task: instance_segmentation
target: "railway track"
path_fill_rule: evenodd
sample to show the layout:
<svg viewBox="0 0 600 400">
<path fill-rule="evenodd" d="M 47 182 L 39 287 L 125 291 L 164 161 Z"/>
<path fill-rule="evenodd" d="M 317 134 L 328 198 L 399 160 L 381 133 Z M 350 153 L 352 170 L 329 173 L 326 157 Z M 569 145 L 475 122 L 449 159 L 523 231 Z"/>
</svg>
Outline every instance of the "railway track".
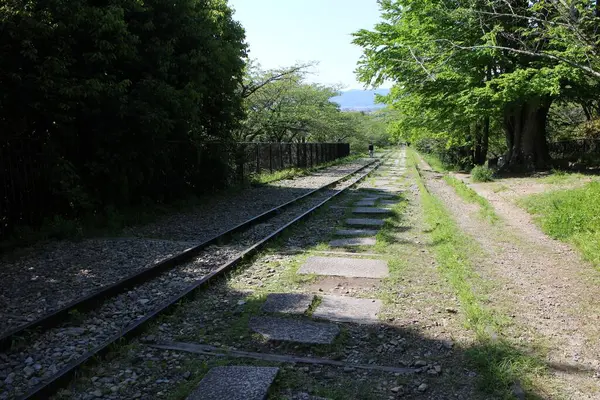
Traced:
<svg viewBox="0 0 600 400">
<path fill-rule="evenodd" d="M 9 386 L 5 383 L 0 394 L 0 399 L 46 399 L 69 382 L 79 369 L 105 353 L 112 344 L 131 337 L 139 333 L 147 323 L 174 307 L 179 301 L 191 295 L 210 281 L 224 274 L 252 255 L 290 226 L 303 219 L 353 185 L 366 177 L 380 165 L 379 161 L 374 161 L 335 181 L 254 217 L 231 229 L 183 252 L 75 301 L 52 313 L 6 334 L 0 338 L 0 345 L 5 353 L 0 353 L 0 369 L 9 372 Z M 23 359 L 33 347 L 36 356 Z M 22 373 L 18 375 L 13 371 L 20 369 Z M 38 371 L 44 372 L 40 379 Z"/>
</svg>

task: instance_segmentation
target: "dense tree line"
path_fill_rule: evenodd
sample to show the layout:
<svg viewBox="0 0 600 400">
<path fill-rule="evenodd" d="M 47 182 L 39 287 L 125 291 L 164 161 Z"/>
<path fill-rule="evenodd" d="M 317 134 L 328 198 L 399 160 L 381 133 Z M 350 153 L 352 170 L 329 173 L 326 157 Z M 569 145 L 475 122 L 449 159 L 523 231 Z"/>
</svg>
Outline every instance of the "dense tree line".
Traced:
<svg viewBox="0 0 600 400">
<path fill-rule="evenodd" d="M 23 149 L 24 157 L 33 158 L 46 173 L 47 182 L 64 207 L 94 209 L 99 205 L 134 204 L 144 199 L 169 200 L 182 194 L 222 185 L 226 180 L 229 145 L 243 115 L 243 103 L 238 91 L 243 77 L 246 50 L 243 28 L 232 19 L 232 13 L 225 0 L 99 0 L 10 0 L 0 4 L 0 133 L 3 145 Z M 203 151 L 212 142 L 220 142 L 219 151 Z"/>
<path fill-rule="evenodd" d="M 395 123 L 397 136 L 413 141 L 423 138 L 435 138 L 445 141 L 447 147 L 469 148 L 472 162 L 481 165 L 485 160 L 491 143 L 506 155 L 508 169 L 544 168 L 551 165 L 547 144 L 549 116 L 575 117 L 581 123 L 578 113 L 550 113 L 560 107 L 578 108 L 590 121 L 598 116 L 598 81 L 600 74 L 598 39 L 600 24 L 598 3 L 576 1 L 474 0 L 379 0 L 383 21 L 372 30 L 362 30 L 356 33 L 354 42 L 364 48 L 364 55 L 357 72 L 362 82 L 377 84 L 389 79 L 396 83 L 387 100 L 402 116 Z"/>
</svg>

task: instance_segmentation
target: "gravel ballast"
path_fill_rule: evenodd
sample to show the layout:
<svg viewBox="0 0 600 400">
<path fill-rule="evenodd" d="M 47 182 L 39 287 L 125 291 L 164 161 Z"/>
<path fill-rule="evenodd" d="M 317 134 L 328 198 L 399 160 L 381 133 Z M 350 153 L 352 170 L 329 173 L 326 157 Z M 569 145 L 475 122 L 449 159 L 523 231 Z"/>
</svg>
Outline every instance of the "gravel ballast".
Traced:
<svg viewBox="0 0 600 400">
<path fill-rule="evenodd" d="M 324 169 L 308 176 L 274 182 L 268 185 L 248 188 L 236 193 L 218 194 L 208 199 L 200 206 L 191 211 L 170 216 L 149 225 L 127 229 L 123 238 L 98 238 L 79 241 L 59 241 L 40 244 L 21 249 L 0 258 L 0 336 L 56 310 L 69 303 L 131 274 L 149 267 L 162 260 L 226 231 L 259 214 L 333 181 L 365 165 L 369 160 L 364 159 Z"/>
<path fill-rule="evenodd" d="M 194 282 L 233 258 L 238 253 L 325 199 L 352 182 L 348 181 L 318 193 L 280 213 L 266 222 L 256 225 L 233 238 L 231 244 L 222 246 L 212 246 L 197 256 L 193 262 L 179 266 L 151 281 L 137 286 L 129 291 L 106 301 L 100 308 L 89 313 L 75 316 L 68 323 L 27 339 L 26 344 L 14 347 L 11 351 L 0 355 L 0 377 L 3 383 L 3 391 L 0 395 L 0 399 L 10 399 L 17 395 L 22 394 L 54 374 L 68 363 L 80 357 L 88 350 L 104 343 L 111 336 L 118 333 L 156 309 L 171 297 L 180 293 Z"/>
</svg>

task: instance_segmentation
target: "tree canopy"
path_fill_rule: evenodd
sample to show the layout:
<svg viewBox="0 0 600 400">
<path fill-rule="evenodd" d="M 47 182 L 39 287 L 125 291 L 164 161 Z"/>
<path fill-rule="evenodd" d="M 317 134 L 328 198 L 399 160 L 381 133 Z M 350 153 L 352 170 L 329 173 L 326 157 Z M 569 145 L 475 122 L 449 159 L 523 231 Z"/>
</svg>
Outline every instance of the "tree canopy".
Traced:
<svg viewBox="0 0 600 400">
<path fill-rule="evenodd" d="M 595 51 L 597 19 L 594 3 L 574 2 L 569 7 L 554 1 L 406 0 L 379 0 L 383 21 L 372 30 L 361 30 L 355 34 L 354 43 L 363 47 L 364 55 L 356 73 L 363 82 L 376 85 L 390 79 L 396 84 L 386 100 L 403 115 L 396 125 L 398 135 L 412 138 L 430 136 L 444 137 L 449 144 L 466 144 L 471 148 L 474 163 L 484 163 L 490 135 L 504 134 L 507 151 L 507 166 L 514 169 L 544 167 L 550 163 L 547 147 L 546 123 L 551 104 L 558 101 L 590 99 L 597 95 L 597 58 L 593 58 Z"/>
<path fill-rule="evenodd" d="M 22 143 L 44 153 L 37 161 L 41 168 L 48 167 L 48 179 L 57 192 L 63 194 L 65 207 L 86 206 L 92 208 L 97 204 L 130 204 L 148 198 L 163 200 L 176 197 L 186 191 L 198 191 L 226 183 L 227 151 L 214 155 L 212 160 L 198 158 L 201 150 L 211 142 L 229 143 L 243 113 L 243 105 L 239 93 L 246 53 L 243 28 L 232 19 L 232 13 L 225 0 L 149 0 L 142 2 L 131 0 L 92 1 L 88 0 L 7 1 L 0 4 L 0 79 L 2 86 L 0 97 L 0 130 L 5 140 Z"/>
</svg>

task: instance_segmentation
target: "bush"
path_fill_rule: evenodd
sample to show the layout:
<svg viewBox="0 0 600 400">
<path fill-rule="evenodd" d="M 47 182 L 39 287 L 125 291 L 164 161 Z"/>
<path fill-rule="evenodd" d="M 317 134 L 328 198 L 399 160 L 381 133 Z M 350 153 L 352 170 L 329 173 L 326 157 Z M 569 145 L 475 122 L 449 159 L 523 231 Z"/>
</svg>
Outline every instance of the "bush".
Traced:
<svg viewBox="0 0 600 400">
<path fill-rule="evenodd" d="M 494 172 L 492 169 L 482 166 L 475 166 L 471 171 L 471 177 L 474 182 L 488 182 L 493 180 L 493 176 Z"/>
</svg>

